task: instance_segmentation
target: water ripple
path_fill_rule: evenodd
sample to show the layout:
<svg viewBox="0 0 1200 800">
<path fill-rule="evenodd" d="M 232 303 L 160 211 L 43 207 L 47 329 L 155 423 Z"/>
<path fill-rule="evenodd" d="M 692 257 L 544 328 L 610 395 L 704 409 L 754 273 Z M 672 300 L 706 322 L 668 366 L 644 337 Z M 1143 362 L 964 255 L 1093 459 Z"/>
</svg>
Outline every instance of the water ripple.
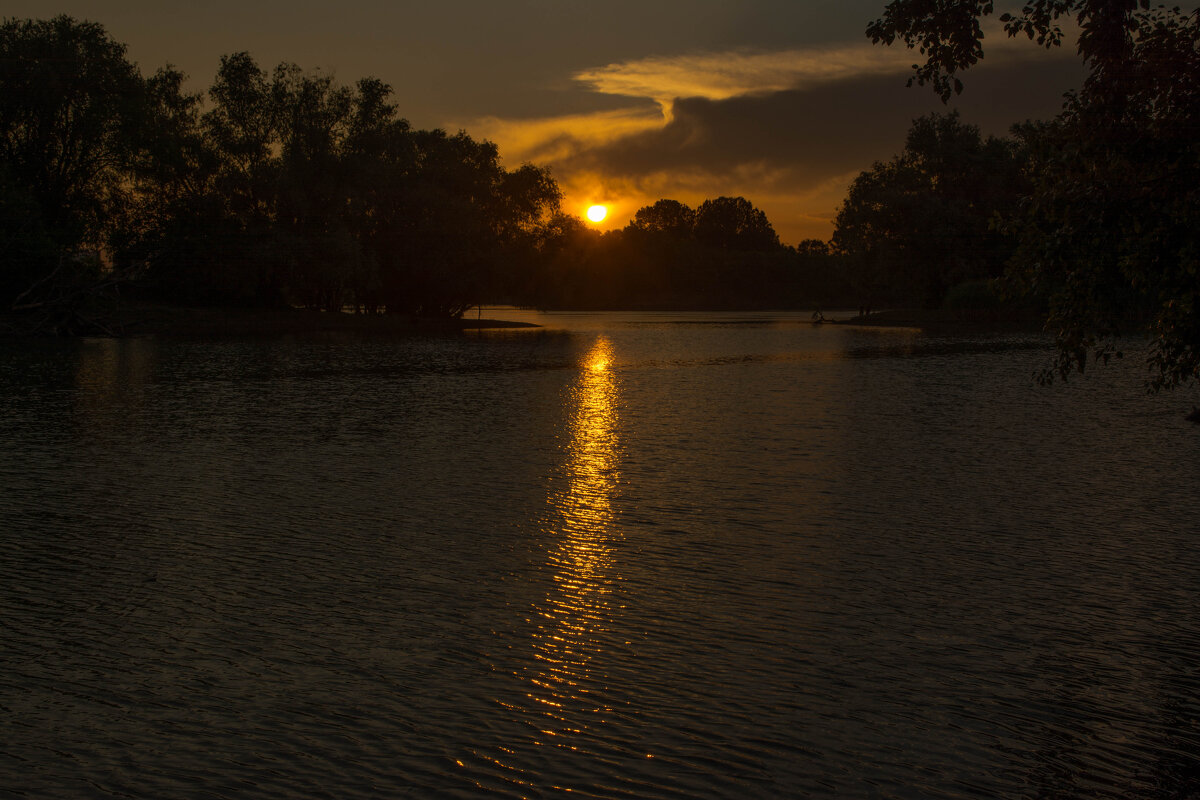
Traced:
<svg viewBox="0 0 1200 800">
<path fill-rule="evenodd" d="M 0 795 L 43 797 L 557 797 L 901 797 L 1182 798 L 1200 793 L 1200 551 L 1195 545 L 1197 444 L 1168 397 L 1145 398 L 1114 372 L 1083 385 L 1031 388 L 1038 342 L 929 342 L 911 332 L 889 333 L 761 325 L 650 325 L 392 341 L 332 337 L 277 341 L 44 343 L 0 351 L 0 547 Z"/>
</svg>

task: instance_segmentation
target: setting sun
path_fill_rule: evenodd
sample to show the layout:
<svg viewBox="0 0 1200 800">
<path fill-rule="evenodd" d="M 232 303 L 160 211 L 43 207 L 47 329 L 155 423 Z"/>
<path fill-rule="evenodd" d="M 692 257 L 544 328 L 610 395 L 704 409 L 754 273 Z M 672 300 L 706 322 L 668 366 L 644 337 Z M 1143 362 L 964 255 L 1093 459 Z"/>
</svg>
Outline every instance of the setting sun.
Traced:
<svg viewBox="0 0 1200 800">
<path fill-rule="evenodd" d="M 587 210 L 586 214 L 588 219 L 593 222 L 598 223 L 602 221 L 606 218 L 608 211 L 607 207 L 603 205 L 592 205 Z"/>
</svg>

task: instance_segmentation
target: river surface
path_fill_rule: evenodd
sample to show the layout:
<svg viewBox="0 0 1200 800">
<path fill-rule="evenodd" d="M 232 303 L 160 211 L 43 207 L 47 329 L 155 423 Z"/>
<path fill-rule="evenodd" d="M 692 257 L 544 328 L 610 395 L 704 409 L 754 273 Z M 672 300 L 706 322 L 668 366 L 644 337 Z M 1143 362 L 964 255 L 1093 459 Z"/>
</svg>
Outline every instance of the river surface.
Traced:
<svg viewBox="0 0 1200 800">
<path fill-rule="evenodd" d="M 0 342 L 0 796 L 181 798 L 366 797 L 832 798 L 1195 798 L 1200 792 L 1200 430 L 1183 420 L 1196 392 L 1146 397 L 1135 357 L 1071 383 L 1039 388 L 1031 377 L 1052 355 L 1041 337 L 930 338 L 915 331 L 808 325 L 806 315 L 509 314 L 545 327 L 406 337 L 343 336 Z"/>
</svg>

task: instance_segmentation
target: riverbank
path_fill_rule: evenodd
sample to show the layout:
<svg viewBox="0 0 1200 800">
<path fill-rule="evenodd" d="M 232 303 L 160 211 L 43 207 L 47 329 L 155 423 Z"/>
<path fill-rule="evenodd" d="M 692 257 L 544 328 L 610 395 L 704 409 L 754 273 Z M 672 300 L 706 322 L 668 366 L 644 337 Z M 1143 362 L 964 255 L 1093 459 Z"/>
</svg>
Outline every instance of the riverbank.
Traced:
<svg viewBox="0 0 1200 800">
<path fill-rule="evenodd" d="M 458 319 L 417 318 L 405 315 L 363 314 L 280 309 L 195 308 L 146 303 L 121 303 L 99 312 L 73 312 L 73 318 L 57 320 L 30 314 L 7 314 L 0 317 L 0 332 L 15 336 L 32 335 L 163 336 L 185 337 L 278 335 L 335 332 L 356 332 L 386 334 L 402 334 L 496 328 L 519 328 L 538 327 L 532 323 L 465 317 Z"/>
<path fill-rule="evenodd" d="M 1002 333 L 1042 333 L 1045 329 L 1045 316 L 1034 311 L 1006 309 L 1002 310 L 946 310 L 892 309 L 846 318 L 825 318 L 823 322 L 831 324 L 878 327 L 916 328 L 928 333 L 951 335 L 997 332 Z"/>
<path fill-rule="evenodd" d="M 57 318 L 49 313 L 0 314 L 0 335 L 152 336 L 242 336 L 345 332 L 392 334 L 478 329 L 538 327 L 535 323 L 481 318 L 468 315 L 458 319 L 421 318 L 404 315 L 342 313 L 287 309 L 195 308 L 143 302 L 124 301 L 65 313 L 59 308 Z M 916 328 L 937 335 L 971 335 L 985 333 L 1038 333 L 1044 331 L 1044 317 L 1031 311 L 995 311 L 891 309 L 857 316 L 834 313 L 819 319 L 820 323 L 872 327 Z"/>
</svg>

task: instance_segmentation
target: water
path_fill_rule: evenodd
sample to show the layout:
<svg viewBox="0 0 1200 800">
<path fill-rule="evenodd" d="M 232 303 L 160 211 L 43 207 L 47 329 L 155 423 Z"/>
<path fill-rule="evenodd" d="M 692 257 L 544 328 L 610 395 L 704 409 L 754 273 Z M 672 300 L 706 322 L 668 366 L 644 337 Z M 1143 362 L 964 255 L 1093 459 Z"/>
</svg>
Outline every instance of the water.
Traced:
<svg viewBox="0 0 1200 800">
<path fill-rule="evenodd" d="M 564 315 L 535 316 L 546 328 L 404 338 L 351 336 L 3 343 L 0 360 L 0 795 L 42 797 L 421 797 L 610 797 L 1185 798 L 1200 794 L 1200 502 L 1195 495 L 1200 436 L 1183 418 L 1195 395 L 1143 396 L 1133 362 L 1069 384 L 1040 389 L 1030 377 L 1051 355 L 1039 337 L 935 339 L 910 331 L 808 326 L 802 315 Z"/>
</svg>

